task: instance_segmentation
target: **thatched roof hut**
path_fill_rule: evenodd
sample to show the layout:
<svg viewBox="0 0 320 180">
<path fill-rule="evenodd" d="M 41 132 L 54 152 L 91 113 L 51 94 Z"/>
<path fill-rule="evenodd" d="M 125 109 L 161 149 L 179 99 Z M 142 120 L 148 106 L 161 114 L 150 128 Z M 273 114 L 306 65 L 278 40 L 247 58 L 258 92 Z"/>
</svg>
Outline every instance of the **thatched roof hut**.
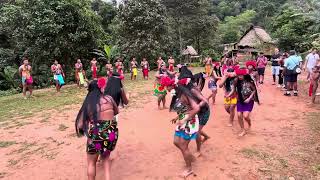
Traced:
<svg viewBox="0 0 320 180">
<path fill-rule="evenodd" d="M 184 55 L 197 56 L 198 54 L 196 50 L 191 46 L 187 46 L 187 48 L 186 49 L 182 51 L 182 55 Z"/>
<path fill-rule="evenodd" d="M 187 46 L 186 49 L 183 50 L 181 54 L 185 57 L 184 59 L 184 63 L 190 63 L 194 60 L 191 60 L 199 57 L 197 51 L 191 46 Z M 182 63 L 181 61 L 180 63 Z"/>
<path fill-rule="evenodd" d="M 244 34 L 240 39 L 238 43 L 237 44 L 238 49 L 243 49 L 243 50 L 264 52 L 265 54 L 270 55 L 272 54 L 272 52 L 276 46 L 276 45 L 275 41 L 273 41 L 270 35 L 262 28 L 258 26 L 251 26 Z"/>
<path fill-rule="evenodd" d="M 272 54 L 275 47 L 276 47 L 276 43 L 275 42 L 271 37 L 262 27 L 256 26 L 251 26 L 244 34 L 237 43 L 225 44 L 224 47 L 224 53 L 241 52 L 243 53 L 256 54 L 259 52 L 264 52 L 265 55 L 270 55 Z"/>
</svg>

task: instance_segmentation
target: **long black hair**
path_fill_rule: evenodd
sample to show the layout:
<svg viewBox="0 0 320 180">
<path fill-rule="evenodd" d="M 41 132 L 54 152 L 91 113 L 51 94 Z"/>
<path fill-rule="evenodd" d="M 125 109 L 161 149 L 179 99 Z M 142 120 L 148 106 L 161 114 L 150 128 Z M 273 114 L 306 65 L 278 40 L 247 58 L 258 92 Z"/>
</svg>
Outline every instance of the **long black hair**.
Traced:
<svg viewBox="0 0 320 180">
<path fill-rule="evenodd" d="M 78 114 L 75 123 L 76 132 L 78 136 L 83 134 L 87 135 L 88 125 L 90 120 L 93 120 L 93 122 L 97 122 L 99 117 L 98 116 L 98 111 L 100 100 L 102 94 L 99 87 L 98 88 L 97 80 L 93 80 L 89 85 L 88 88 L 88 93 Z M 82 129 L 77 128 L 81 125 Z"/>
<path fill-rule="evenodd" d="M 235 78 L 233 77 L 228 77 L 226 80 L 225 85 L 226 91 L 229 92 L 232 90 L 231 87 Z M 230 68 L 226 71 L 229 72 L 234 72 L 234 69 Z"/>
<path fill-rule="evenodd" d="M 205 81 L 204 74 L 206 73 L 200 72 L 202 73 L 198 73 L 193 76 L 193 81 L 200 89 L 200 91 L 202 91 L 205 85 L 206 79 Z"/>
<path fill-rule="evenodd" d="M 172 100 L 170 106 L 169 111 L 172 111 L 177 100 L 178 99 L 180 99 L 182 95 L 184 95 L 194 100 L 198 103 L 200 103 L 201 100 L 196 97 L 187 86 L 186 86 L 179 85 L 174 88 L 176 92 L 174 96 L 173 95 Z"/>
<path fill-rule="evenodd" d="M 242 89 L 242 82 L 245 81 L 250 83 L 253 84 L 255 89 L 253 90 L 255 90 L 254 101 L 258 103 L 260 103 L 258 95 L 257 88 L 255 82 L 249 74 L 248 75 L 244 75 L 244 79 L 243 80 L 239 80 L 238 78 L 237 82 L 236 87 L 238 94 L 238 98 L 239 102 L 244 103 L 245 99 L 243 99 L 243 97 L 241 93 Z"/>
<path fill-rule="evenodd" d="M 120 78 L 118 73 L 113 73 L 113 75 L 112 76 L 108 78 L 108 80 L 104 93 L 104 95 L 108 95 L 111 96 L 117 105 L 118 106 L 123 104 L 122 95 L 122 91 L 123 85 Z"/>
</svg>

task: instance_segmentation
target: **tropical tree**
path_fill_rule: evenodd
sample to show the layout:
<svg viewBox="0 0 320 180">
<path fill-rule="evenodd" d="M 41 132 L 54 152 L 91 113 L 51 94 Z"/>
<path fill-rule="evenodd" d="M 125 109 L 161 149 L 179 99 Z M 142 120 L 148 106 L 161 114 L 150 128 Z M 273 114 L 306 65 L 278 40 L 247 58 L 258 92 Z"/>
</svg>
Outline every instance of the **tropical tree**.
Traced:
<svg viewBox="0 0 320 180">
<path fill-rule="evenodd" d="M 252 24 L 253 19 L 255 18 L 257 13 L 252 10 L 248 10 L 237 16 L 233 17 L 234 16 L 226 17 L 224 21 L 219 24 L 218 31 L 220 38 L 220 42 L 221 44 L 237 42 L 241 36 Z"/>
<path fill-rule="evenodd" d="M 281 12 L 281 14 L 275 17 L 272 24 L 274 35 L 278 40 L 279 47 L 282 49 L 287 50 L 295 49 L 300 52 L 304 52 L 311 48 L 312 44 L 312 37 L 313 32 L 309 30 L 309 26 L 310 28 L 313 23 L 308 17 L 301 15 L 297 16 L 297 12 L 295 8 L 291 7 L 288 7 Z"/>
<path fill-rule="evenodd" d="M 47 65 L 47 69 L 52 62 L 54 58 L 58 59 L 69 68 L 73 67 L 74 59 L 78 57 L 88 58 L 89 53 L 93 49 L 102 45 L 104 41 L 105 34 L 101 24 L 101 19 L 91 8 L 91 0 L 83 0 L 79 1 L 75 0 L 26 0 L 24 1 L 17 1 L 11 4 L 4 4 L 0 10 L 0 28 L 3 34 L 7 36 L 12 49 L 18 50 L 17 54 L 28 56 L 31 61 L 34 68 L 34 74 L 41 73 L 39 69 L 40 65 Z"/>
<path fill-rule="evenodd" d="M 146 57 L 149 59 L 154 59 L 158 56 L 162 54 L 165 48 L 165 41 L 164 41 L 167 30 L 166 31 L 165 20 L 166 19 L 165 12 L 165 7 L 161 4 L 160 0 L 130 0 L 120 7 L 117 19 L 117 21 L 119 24 L 117 28 L 118 34 L 117 43 L 122 51 L 126 57 L 130 57 L 135 56 L 138 58 Z"/>
</svg>

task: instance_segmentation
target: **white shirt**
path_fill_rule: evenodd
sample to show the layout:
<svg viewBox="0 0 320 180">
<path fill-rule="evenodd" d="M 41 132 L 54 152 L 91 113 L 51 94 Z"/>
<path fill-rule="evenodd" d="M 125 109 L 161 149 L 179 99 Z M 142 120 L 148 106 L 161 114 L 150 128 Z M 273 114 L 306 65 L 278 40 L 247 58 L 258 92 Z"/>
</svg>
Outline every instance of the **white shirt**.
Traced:
<svg viewBox="0 0 320 180">
<path fill-rule="evenodd" d="M 308 62 L 307 63 L 307 68 L 312 68 L 316 66 L 318 60 L 320 60 L 319 55 L 317 54 L 310 53 L 306 58 Z"/>
</svg>

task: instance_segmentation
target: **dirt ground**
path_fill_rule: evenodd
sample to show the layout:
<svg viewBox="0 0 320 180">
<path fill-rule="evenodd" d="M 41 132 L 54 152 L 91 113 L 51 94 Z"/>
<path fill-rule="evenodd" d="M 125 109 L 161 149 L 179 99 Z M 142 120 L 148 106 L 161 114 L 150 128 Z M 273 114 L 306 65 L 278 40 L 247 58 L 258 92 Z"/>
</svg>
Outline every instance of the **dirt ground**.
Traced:
<svg viewBox="0 0 320 180">
<path fill-rule="evenodd" d="M 265 84 L 261 88 L 260 98 L 262 102 L 261 106 L 256 105 L 252 114 L 253 125 L 252 130 L 247 136 L 240 138 L 237 135 L 240 130 L 236 119 L 233 128 L 227 127 L 228 116 L 223 107 L 223 90 L 219 89 L 216 105 L 211 105 L 211 117 L 204 130 L 212 137 L 205 143 L 202 150 L 203 154 L 194 164 L 194 170 L 198 176 L 187 178 L 197 180 L 251 180 L 270 179 L 283 180 L 291 178 L 306 180 L 320 179 L 320 141 L 317 133 L 320 129 L 319 105 L 314 107 L 309 104 L 305 92 L 301 92 L 300 97 L 285 97 L 280 89 L 271 85 L 271 74 L 267 72 Z M 0 178 L 14 180 L 79 180 L 86 179 L 86 165 L 85 138 L 76 138 L 74 128 L 74 120 L 80 105 L 72 105 L 65 108 L 62 112 L 50 111 L 39 113 L 31 118 L 17 121 L 27 123 L 23 126 L 1 127 L 0 139 L 15 143 L 4 145 L 0 149 Z M 117 149 L 113 153 L 116 157 L 112 166 L 112 179 L 117 180 L 175 180 L 184 167 L 184 162 L 181 154 L 173 144 L 174 125 L 170 124 L 170 119 L 176 115 L 165 110 L 157 111 L 156 100 L 152 95 L 152 80 L 147 86 L 143 87 L 146 93 L 130 92 L 131 104 L 121 111 L 119 127 L 120 133 Z M 97 179 L 102 179 L 103 175 L 99 166 Z M 191 142 L 191 151 L 195 152 L 195 142 Z M 209 91 L 205 87 L 204 94 L 208 97 Z M 311 128 L 316 127 L 314 132 Z"/>
</svg>

